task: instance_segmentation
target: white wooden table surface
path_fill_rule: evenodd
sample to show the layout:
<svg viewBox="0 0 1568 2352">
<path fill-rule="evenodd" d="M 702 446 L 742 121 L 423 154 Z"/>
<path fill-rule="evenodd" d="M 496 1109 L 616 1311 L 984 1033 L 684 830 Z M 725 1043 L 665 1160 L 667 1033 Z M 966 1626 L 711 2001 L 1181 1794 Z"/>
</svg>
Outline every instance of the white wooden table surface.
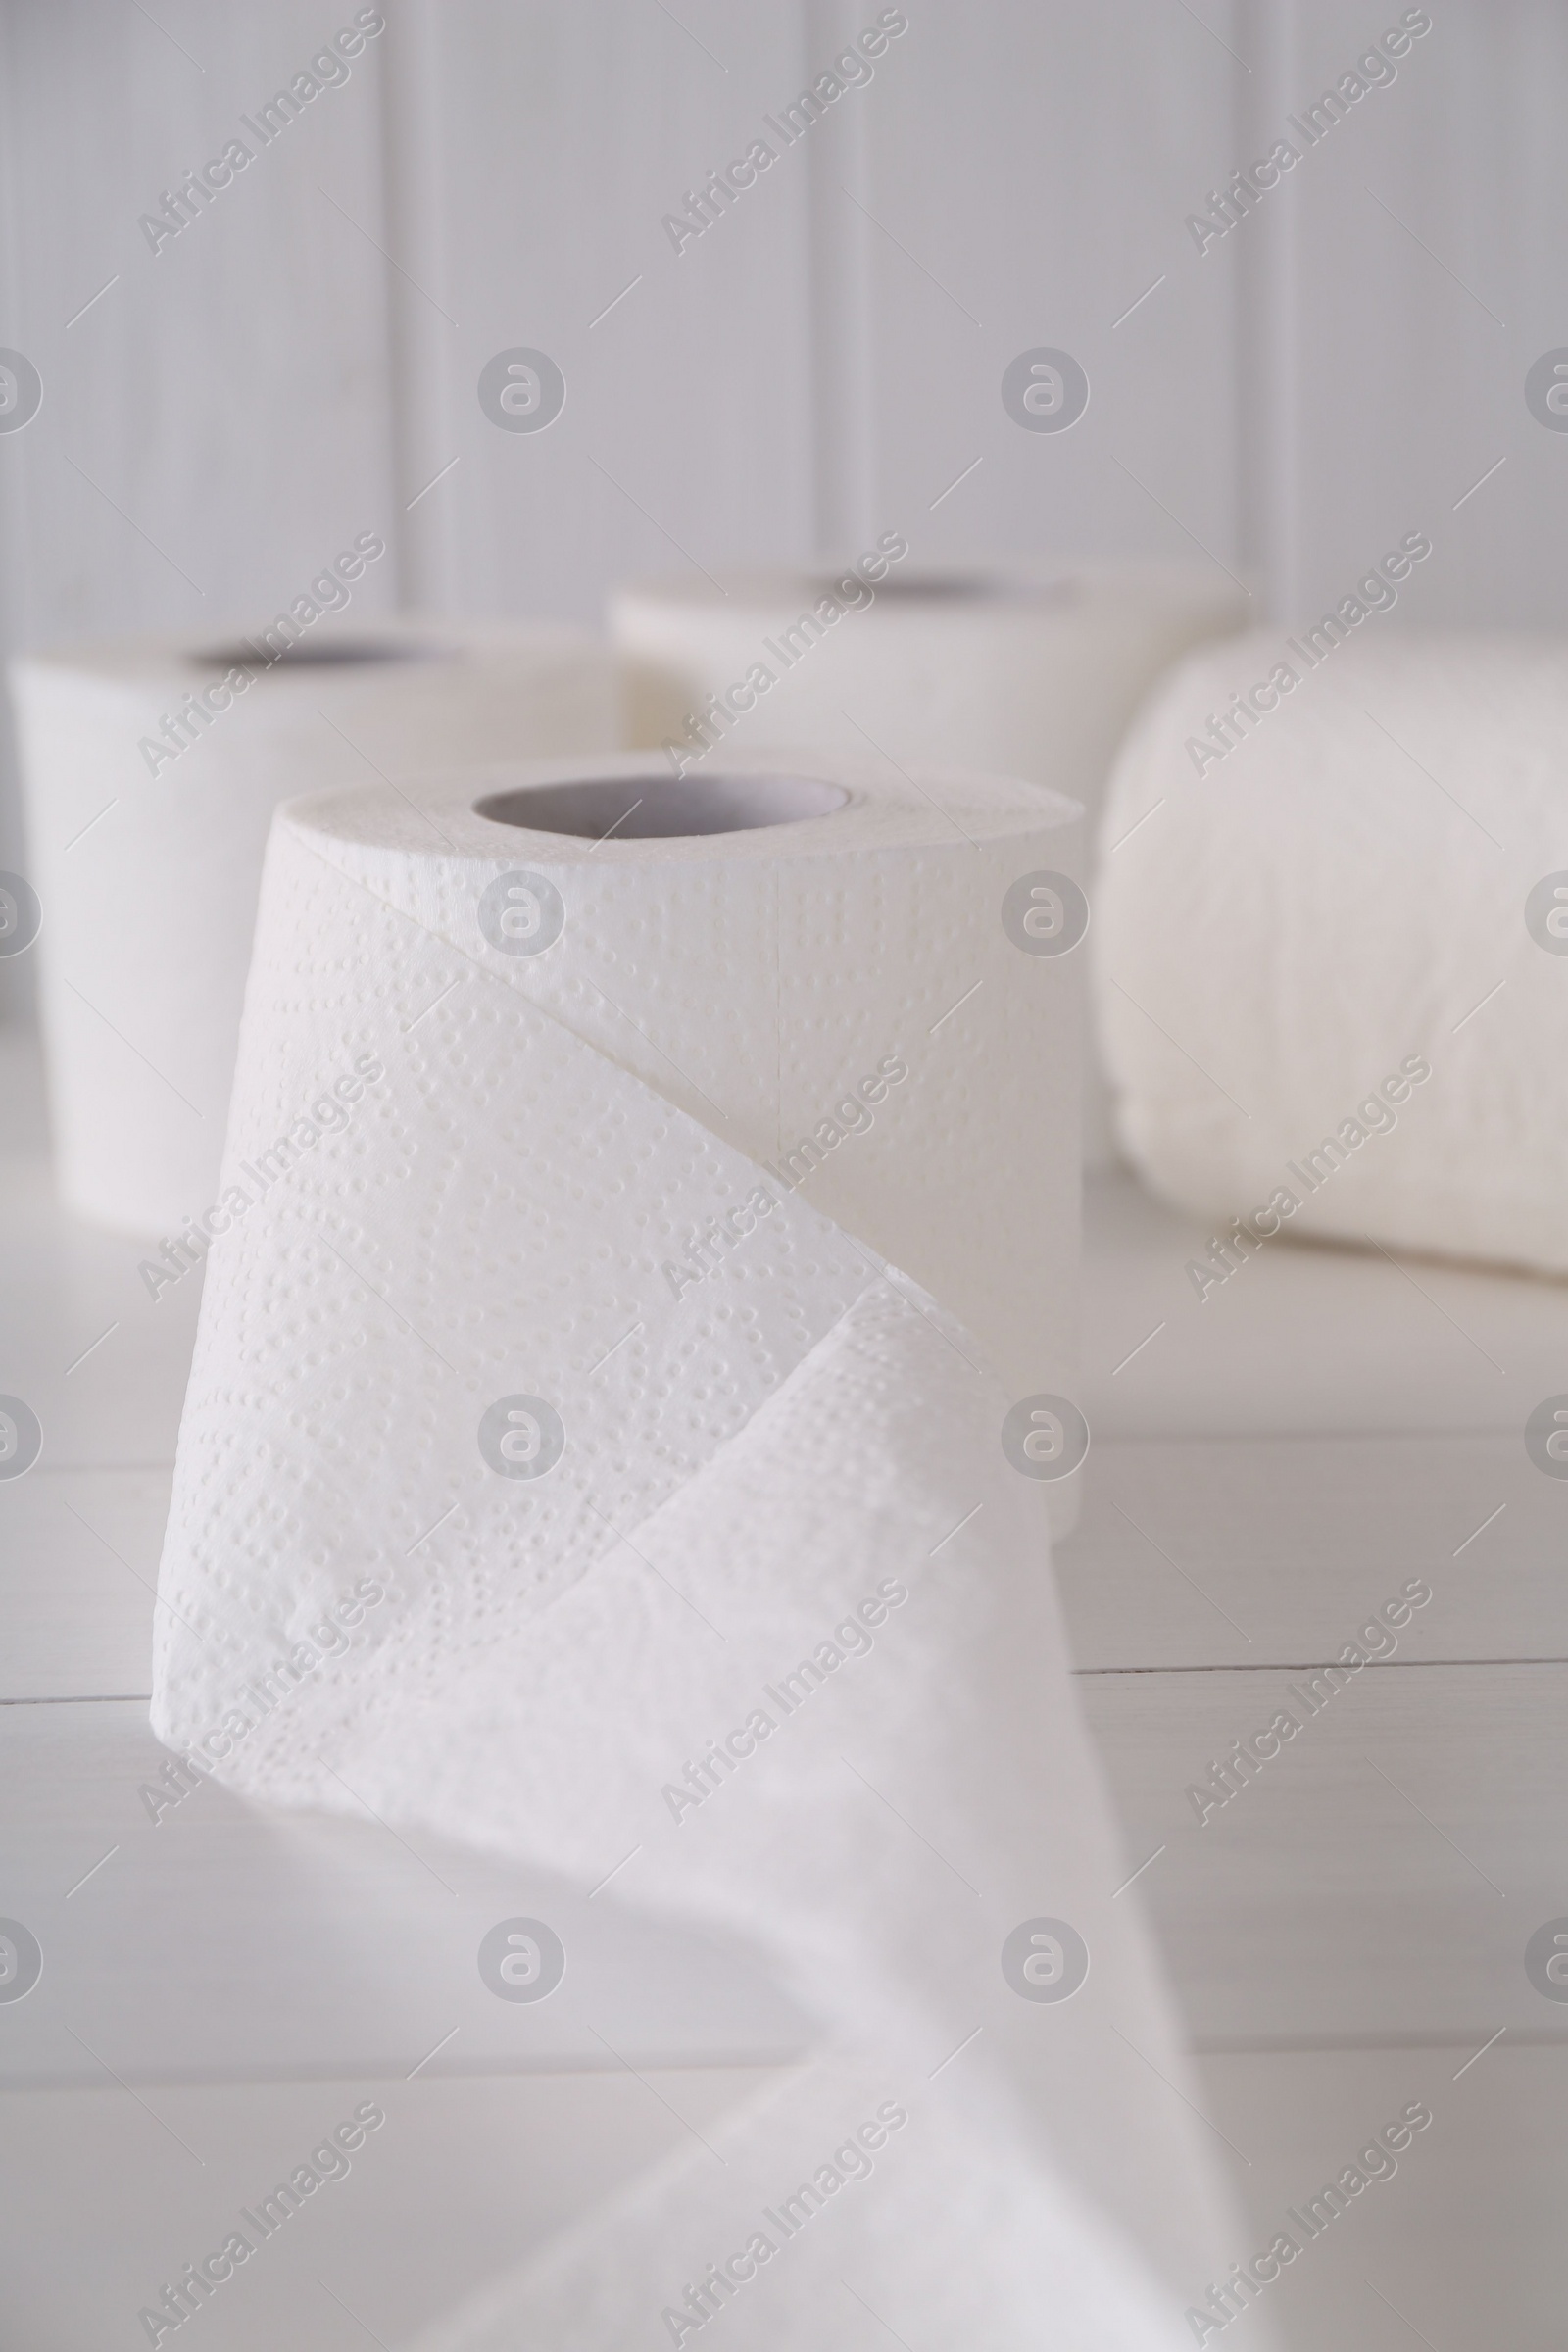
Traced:
<svg viewBox="0 0 1568 2352">
<path fill-rule="evenodd" d="M 1264 2244 L 1285 2205 L 1308 2194 L 1407 2099 L 1426 2098 L 1438 2124 L 1278 2292 L 1293 2346 L 1385 2346 L 1417 2329 L 1443 2352 L 1536 2348 L 1559 2343 L 1549 2244 L 1561 2231 L 1568 2013 L 1534 1990 L 1521 1963 L 1528 1934 L 1568 1906 L 1568 1488 L 1533 1468 L 1519 1435 L 1527 1411 L 1568 1382 L 1568 1295 L 1558 1286 L 1322 1250 L 1281 1250 L 1200 1306 L 1181 1272 L 1200 1236 L 1118 1177 L 1090 1200 L 1084 1402 L 1094 1433 L 1081 1528 L 1056 1560 L 1084 1697 L 1124 1821 L 1127 1844 L 1202 2057 L 1207 2111 Z M 0 2340 L 41 2352 L 136 2339 L 134 2312 L 295 2149 L 370 2095 L 394 2123 L 297 2240 L 202 2323 L 220 2352 L 409 2340 L 422 2321 L 533 2244 L 587 2195 L 717 2111 L 802 2034 L 754 1957 L 657 1928 L 622 1906 L 365 1825 L 260 1816 L 208 1784 L 153 1826 L 136 1793 L 160 1758 L 145 1722 L 153 1585 L 195 1304 L 194 1284 L 147 1300 L 135 1244 L 71 1224 L 50 1200 L 35 1065 L 24 1037 L 0 1030 L 0 1095 L 11 1111 L 0 1242 L 0 1386 L 36 1403 L 47 1452 L 28 1478 L 0 1486 L 0 1913 L 27 1921 L 49 1955 L 37 1995 L 0 2010 L 0 2067 L 12 2118 L 0 2159 Z M 1184 1790 L 1412 1578 L 1432 1587 L 1389 1660 L 1368 1666 L 1236 1800 L 1200 1826 Z M 499 1916 L 542 1912 L 570 1930 L 575 1966 L 561 1998 L 536 2011 L 488 1999 L 471 1964 L 477 1936 Z"/>
</svg>

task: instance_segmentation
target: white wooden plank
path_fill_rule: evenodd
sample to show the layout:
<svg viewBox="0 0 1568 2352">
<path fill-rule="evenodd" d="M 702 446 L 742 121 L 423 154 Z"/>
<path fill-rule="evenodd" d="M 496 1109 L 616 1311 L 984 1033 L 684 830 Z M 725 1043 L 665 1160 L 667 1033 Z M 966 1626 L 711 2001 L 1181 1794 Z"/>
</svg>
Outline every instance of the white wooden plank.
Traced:
<svg viewBox="0 0 1568 2352">
<path fill-rule="evenodd" d="M 379 55 L 374 41 L 266 146 L 240 122 L 307 69 L 337 24 L 310 0 L 279 0 L 266 11 L 173 0 L 156 16 L 68 0 L 61 7 L 12 14 L 9 60 L 16 99 L 10 186 L 26 213 L 8 330 L 45 378 L 44 408 L 3 456 L 24 462 L 29 477 L 17 633 L 26 641 L 133 625 L 232 628 L 295 596 L 356 530 L 390 526 L 386 271 L 379 245 Z M 180 178 L 238 137 L 253 160 L 156 253 L 138 222 Z M 366 604 L 387 590 L 368 575 Z"/>
<path fill-rule="evenodd" d="M 1059 1549 L 1057 1568 L 1080 1666 L 1090 1669 L 1292 1662 L 1330 1655 L 1408 1576 L 1428 1577 L 1437 1598 L 1401 1636 L 1401 1658 L 1547 1658 L 1568 1656 L 1568 1607 L 1557 1563 L 1567 1495 L 1527 1460 L 1519 1431 L 1526 1405 L 1554 1391 L 1558 1370 L 1559 1286 L 1422 1265 L 1418 1290 L 1386 1260 L 1349 1251 L 1281 1248 L 1200 1302 L 1181 1273 L 1198 1232 L 1119 1177 L 1090 1194 L 1086 1401 L 1094 1433 L 1082 1532 Z M 32 1401 L 45 1426 L 45 1457 L 31 1479 L 0 1485 L 0 1622 L 7 1634 L 0 1696 L 101 1696 L 145 1690 L 152 1598 L 130 1572 L 151 1576 L 196 1313 L 198 1273 L 152 1301 L 136 1274 L 139 1247 L 62 1217 L 35 1158 L 11 1164 L 11 1222 L 0 1255 L 0 1386 Z M 15 1050 L 0 1060 L 0 1080 L 27 1129 L 38 1105 L 36 1061 Z M 109 1521 L 63 1474 L 117 1467 Z M 125 1557 L 126 1567 L 71 1516 L 67 1502 Z M 1121 1359 L 1162 1322 L 1131 1363 Z"/>
<path fill-rule="evenodd" d="M 421 1839 L 403 1840 L 368 1815 L 359 1822 L 257 1810 L 193 1775 L 178 1801 L 161 1802 L 166 1755 L 149 1731 L 144 1701 L 0 1707 L 0 1785 L 8 1790 L 0 1871 L 7 1916 L 22 1920 L 44 1950 L 44 1974 L 26 2000 L 5 2010 L 0 2078 L 12 2082 L 92 2082 L 95 2051 L 125 2080 L 236 2080 L 346 2071 L 403 2075 L 451 2034 L 432 2066 L 445 2073 L 606 2065 L 605 2041 L 638 2063 L 751 2062 L 801 2047 L 806 2029 L 744 1947 L 669 1929 L 623 1906 L 622 1885 L 598 1895 Z M 566 1978 L 546 2002 L 519 2005 L 494 1998 L 477 1972 L 479 1939 L 501 1919 L 538 1917 L 555 1926 L 569 1955 Z"/>
<path fill-rule="evenodd" d="M 1100 1449 L 1081 1526 L 1054 1563 L 1076 1664 L 1085 1674 L 1224 1665 L 1251 1670 L 1332 1660 L 1412 1578 L 1425 1582 L 1434 1596 L 1398 1628 L 1371 1640 L 1402 1664 L 1480 1659 L 1568 1660 L 1568 1601 L 1561 1571 L 1561 1499 L 1505 1440 L 1115 1442 Z M 0 1494 L 0 1701 L 144 1694 L 149 1683 L 155 1585 L 172 1474 L 167 1470 L 39 1470 Z"/>
<path fill-rule="evenodd" d="M 8 2220 L 7 2305 L 12 2332 L 33 2352 L 78 2352 L 81 2344 L 118 2341 L 148 2292 L 221 2241 L 240 2205 L 250 2205 L 363 2099 L 379 2103 L 388 2121 L 353 2157 L 353 2171 L 326 2190 L 203 2311 L 203 2339 L 224 2352 L 336 2352 L 354 2333 L 326 2287 L 393 2346 L 675 2143 L 684 2118 L 704 2133 L 764 2079 L 751 2073 L 692 2071 L 653 2075 L 645 2087 L 624 2074 L 467 2081 L 351 2078 L 286 2084 L 144 2089 L 152 2114 L 115 2086 L 12 2094 L 0 2178 Z M 1384 2352 L 1402 2332 L 1368 2281 L 1445 2352 L 1556 2352 L 1560 2297 L 1556 2251 L 1563 2230 L 1563 2105 L 1568 2093 L 1568 2051 L 1510 2048 L 1505 2039 L 1453 2082 L 1466 2053 L 1444 2047 L 1209 2056 L 1200 2066 L 1205 2115 L 1250 2160 L 1243 2165 L 1215 2138 L 1246 2207 L 1247 2232 L 1226 2258 L 1246 2261 L 1408 2103 L 1425 2101 L 1434 2121 L 1289 2269 L 1267 2298 L 1289 2352 Z M 408 2227 L 410 2215 L 440 2213 L 440 2230 Z"/>
<path fill-rule="evenodd" d="M 338 2352 L 355 2340 L 404 2346 L 427 2324 L 675 2148 L 690 2128 L 704 2134 L 766 2079 L 740 2072 L 610 2073 L 467 2082 L 363 2077 L 218 2089 L 163 2086 L 133 2098 L 101 2074 L 92 2088 L 12 2095 L 0 2162 L 0 2205 L 5 2212 L 7 2339 L 33 2352 L 79 2352 L 82 2346 L 146 2340 L 135 2318 L 185 2266 L 215 2252 L 250 2210 L 366 2101 L 379 2106 L 386 2119 L 349 2158 L 350 2167 L 263 2242 L 201 2310 L 200 2340 L 213 2352 Z"/>
<path fill-rule="evenodd" d="M 1471 2051 L 1446 2048 L 1210 2057 L 1200 2067 L 1208 2115 L 1251 2161 L 1234 2173 L 1252 2227 L 1226 2259 L 1248 2262 L 1289 2225 L 1285 2213 L 1340 2176 L 1384 2124 L 1397 2121 L 1407 2103 L 1425 2102 L 1434 2120 L 1396 2158 L 1398 2171 L 1350 2197 L 1346 2210 L 1312 2241 L 1297 2229 L 1298 2253 L 1261 2302 L 1293 2352 L 1380 2352 L 1423 2340 L 1445 2352 L 1553 2352 L 1561 2337 L 1560 2245 L 1564 2234 L 1564 2110 L 1568 2095 L 1568 2051 L 1512 2048 L 1506 2038 L 1470 2066 Z"/>
<path fill-rule="evenodd" d="M 0 1702 L 145 1694 L 151 1688 L 151 1644 L 158 1568 L 172 1479 L 168 1471 L 53 1471 L 40 1467 L 0 1493 Z"/>
<path fill-rule="evenodd" d="M 991 554 L 1155 554 L 1239 569 L 1235 273 L 1200 268 L 1182 220 L 1230 148 L 1237 77 L 1228 8 L 1200 13 L 1154 5 L 1091 11 L 1054 0 L 1050 6 L 910 11 L 910 25 L 863 94 L 869 222 L 839 197 L 841 233 L 865 242 L 872 292 L 872 404 L 877 441 L 874 507 L 883 526 L 904 528 L 922 559 L 960 562 Z M 1066 349 L 1089 374 L 1090 403 L 1080 421 L 1062 432 L 1024 431 L 1004 410 L 999 386 L 1006 363 L 1035 347 Z M 949 484 L 978 460 L 977 469 L 949 496 Z"/>
<path fill-rule="evenodd" d="M 1078 1669 L 1088 1673 L 1228 1665 L 1250 1670 L 1331 1660 L 1412 1579 L 1424 1580 L 1434 1595 L 1395 1635 L 1399 1663 L 1568 1659 L 1568 1600 L 1561 1573 L 1561 1499 L 1505 1440 L 1446 1438 L 1426 1440 L 1113 1443 L 1100 1449 L 1080 1530 L 1057 1553 L 1056 1572 Z M 0 1700 L 127 1695 L 148 1690 L 154 1593 L 170 1487 L 169 1470 L 39 1470 L 0 1494 Z"/>
<path fill-rule="evenodd" d="M 1395 1260 L 1379 1251 L 1274 1241 L 1200 1298 L 1186 1266 L 1204 1259 L 1212 1229 L 1154 1200 L 1125 1172 L 1090 1184 L 1085 1200 L 1084 1409 L 1099 1437 L 1362 1435 L 1495 1431 L 1520 1437 L 1529 1411 L 1563 1387 L 1562 1344 L 1568 1292 L 1560 1282 L 1426 1259 Z"/>
<path fill-rule="evenodd" d="M 592 2030 L 657 2060 L 740 2060 L 798 2046 L 799 2028 L 745 1956 L 652 1929 L 529 1872 L 508 1871 L 373 1827 L 254 1813 L 207 1783 L 151 1821 L 139 1789 L 154 1787 L 163 1761 L 137 1703 L 17 1707 L 0 1711 L 0 1768 L 13 1794 L 6 1860 L 7 1900 L 44 1945 L 48 1973 L 0 2054 L 14 2081 L 81 2080 L 71 2025 L 129 2079 L 229 2079 L 344 2067 L 394 2069 L 461 2027 L 443 2066 L 498 2068 L 594 2060 Z M 1407 2038 L 1481 2039 L 1496 2027 L 1556 2039 L 1568 2023 L 1525 1977 L 1525 1938 L 1561 1910 L 1561 1824 L 1568 1799 L 1568 1761 L 1558 1735 L 1568 1669 L 1546 1666 L 1374 1666 L 1307 1708 L 1305 1669 L 1089 1675 L 1079 1684 L 1124 1823 L 1124 1838 L 1194 2032 L 1208 2046 Z M 497 2014 L 473 1968 L 479 1936 L 498 1917 L 551 1918 L 574 1956 L 569 1984 L 542 2010 Z M 1285 1708 L 1301 1729 L 1202 1825 L 1187 1790 Z"/>
<path fill-rule="evenodd" d="M 1568 2028 L 1564 2007 L 1538 1994 L 1524 1973 L 1524 1943 L 1542 1923 L 1568 1912 L 1563 1896 L 1563 1822 L 1568 1805 L 1568 1752 L 1560 1736 L 1568 1668 L 1466 1665 L 1365 1669 L 1311 1715 L 1300 1698 L 1301 1673 L 1210 1671 L 1086 1676 L 1079 1684 L 1120 1811 L 1131 1867 L 1157 1853 L 1138 1881 L 1163 1944 L 1190 2026 L 1201 2046 L 1428 2038 L 1476 2044 L 1499 2027 L 1556 2040 Z M 1253 1740 L 1282 1709 L 1294 1712 L 1301 1728 L 1202 1826 L 1187 1793 L 1239 1740 Z"/>
<path fill-rule="evenodd" d="M 1435 548 L 1398 617 L 1523 626 L 1561 621 L 1568 604 L 1558 553 L 1568 510 L 1564 442 L 1526 411 L 1523 377 L 1533 360 L 1564 342 L 1559 296 L 1564 258 L 1561 209 L 1545 198 L 1561 142 L 1556 121 L 1568 66 L 1568 24 L 1559 11 L 1511 0 L 1506 5 L 1431 10 L 1432 27 L 1397 64 L 1397 78 L 1355 101 L 1224 244 L 1235 249 L 1256 228 L 1271 256 L 1262 294 L 1277 333 L 1275 387 L 1290 413 L 1291 543 L 1279 567 L 1277 605 L 1293 623 L 1344 596 L 1387 545 L 1413 528 L 1429 531 Z M 1340 82 L 1397 10 L 1381 19 L 1349 0 L 1280 9 L 1289 31 L 1270 102 L 1284 119 Z M 1470 497 L 1472 486 L 1502 460 L 1501 470 Z M 1251 154 L 1268 151 L 1260 124 Z"/>
<path fill-rule="evenodd" d="M 1122 1441 L 1101 1446 L 1085 1489 L 1083 1520 L 1054 1562 L 1078 1666 L 1087 1671 L 1233 1665 L 1247 1668 L 1330 1660 L 1392 1601 L 1410 1579 L 1424 1583 L 1432 1596 L 1399 1627 L 1370 1636 L 1370 1646 L 1404 1663 L 1484 1659 L 1568 1660 L 1568 1595 L 1562 1571 L 1566 1504 L 1558 1483 L 1541 1476 L 1514 1436 L 1423 1438 Z"/>
<path fill-rule="evenodd" d="M 430 313 L 425 331 L 448 357 L 424 458 L 429 472 L 461 461 L 431 498 L 448 503 L 461 561 L 436 592 L 461 610 L 595 618 L 613 577 L 740 560 L 801 560 L 810 545 L 808 182 L 799 155 L 786 153 L 678 254 L 661 222 L 709 172 L 763 135 L 761 119 L 800 89 L 804 66 L 793 9 L 760 16 L 737 0 L 698 0 L 672 14 L 653 8 L 578 11 L 486 0 L 443 21 L 437 87 L 441 306 L 458 324 Z M 479 408 L 476 379 L 493 354 L 514 348 L 543 349 L 564 373 L 567 399 L 558 420 L 540 432 L 500 430 Z"/>
<path fill-rule="evenodd" d="M 201 1270 L 195 1267 L 154 1299 L 137 1270 L 146 1245 L 88 1226 L 63 1212 L 55 1197 L 50 1171 L 34 1141 L 41 1118 L 42 1087 L 35 1046 L 26 1031 L 0 1027 L 0 1089 L 16 1118 L 20 1148 L 0 1155 L 0 1183 L 6 1201 L 5 1232 L 0 1247 L 0 1392 L 24 1398 L 44 1428 L 41 1465 L 51 1469 L 156 1466 L 171 1463 L 194 1338 Z M 0 1530 L 26 1482 L 0 1482 Z"/>
</svg>

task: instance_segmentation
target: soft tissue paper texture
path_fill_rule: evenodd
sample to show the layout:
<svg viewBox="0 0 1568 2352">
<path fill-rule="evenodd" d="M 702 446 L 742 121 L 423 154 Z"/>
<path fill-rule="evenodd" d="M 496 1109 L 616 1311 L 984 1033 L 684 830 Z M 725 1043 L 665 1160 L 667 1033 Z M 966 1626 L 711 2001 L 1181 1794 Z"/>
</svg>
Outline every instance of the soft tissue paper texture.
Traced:
<svg viewBox="0 0 1568 2352">
<path fill-rule="evenodd" d="M 1193 2340 L 1186 2310 L 1240 2253 L 1072 1690 L 1050 1566 L 1048 1497 L 1079 1480 L 1066 1398 L 1076 1250 L 1075 956 L 1021 949 L 1004 906 L 1068 855 L 1078 811 L 1054 796 L 997 779 L 803 760 L 790 778 L 739 760 L 702 795 L 778 821 L 696 837 L 656 837 L 693 797 L 658 762 L 624 760 L 312 797 L 279 812 L 269 853 L 223 1176 L 228 1228 L 213 1241 L 162 1573 L 154 1725 L 256 1801 L 348 1812 L 526 1861 L 642 1907 L 760 1938 L 818 2033 L 812 2054 L 705 2138 L 448 2317 L 432 2345 L 595 2352 L 719 2334 L 751 2352 L 850 2352 L 883 2325 L 927 2347 L 1139 2352 Z M 375 1592 L 345 1641 L 326 1613 L 353 1585 Z"/>
<path fill-rule="evenodd" d="M 306 788 L 399 777 L 412 768 L 590 750 L 618 740 L 618 693 L 612 657 L 590 639 L 565 632 L 416 622 L 310 623 L 281 618 L 250 640 L 189 635 L 128 638 L 20 658 L 11 664 L 26 804 L 28 878 L 42 905 L 40 995 L 60 1190 L 75 1212 L 127 1233 L 164 1234 L 204 1213 L 215 1197 L 264 849 L 274 806 Z"/>
<path fill-rule="evenodd" d="M 1125 1152 L 1154 1189 L 1212 1223 L 1232 1268 L 1275 1233 L 1311 1234 L 1558 1272 L 1568 1271 L 1568 1114 L 1563 1075 L 1568 1038 L 1568 653 L 1561 638 L 1393 631 L 1321 647 L 1259 633 L 1191 658 L 1151 705 L 1122 754 L 1103 820 L 1100 892 L 1091 939 L 1097 1013 Z"/>
<path fill-rule="evenodd" d="M 1153 564 L 992 565 L 971 574 L 918 570 L 903 534 L 892 530 L 836 573 L 731 573 L 718 585 L 681 578 L 627 584 L 611 599 L 611 631 L 626 658 L 628 741 L 656 747 L 696 774 L 736 747 L 825 749 L 906 764 L 941 762 L 1025 777 L 1080 800 L 1095 819 L 1118 742 L 1147 689 L 1167 665 L 1198 642 L 1243 628 L 1250 607 L 1244 591 L 1222 576 Z M 1092 1068 L 1085 1082 L 1085 1158 L 1094 1165 L 1109 1155 L 1103 1091 Z M 1081 870 L 1075 876 L 1094 898 L 1093 879 Z"/>
</svg>

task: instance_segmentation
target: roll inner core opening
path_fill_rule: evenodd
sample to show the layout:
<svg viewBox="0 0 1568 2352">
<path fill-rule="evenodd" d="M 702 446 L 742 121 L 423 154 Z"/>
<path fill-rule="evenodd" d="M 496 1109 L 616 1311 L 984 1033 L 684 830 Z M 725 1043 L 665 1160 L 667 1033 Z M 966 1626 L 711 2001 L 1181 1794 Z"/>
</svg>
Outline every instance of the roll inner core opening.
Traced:
<svg viewBox="0 0 1568 2352">
<path fill-rule="evenodd" d="M 675 839 L 768 828 L 822 816 L 843 806 L 849 797 L 842 787 L 817 779 L 783 773 L 717 773 L 701 777 L 676 777 L 670 774 L 595 778 L 518 788 L 487 796 L 474 804 L 474 812 L 496 823 L 594 840 Z"/>
</svg>

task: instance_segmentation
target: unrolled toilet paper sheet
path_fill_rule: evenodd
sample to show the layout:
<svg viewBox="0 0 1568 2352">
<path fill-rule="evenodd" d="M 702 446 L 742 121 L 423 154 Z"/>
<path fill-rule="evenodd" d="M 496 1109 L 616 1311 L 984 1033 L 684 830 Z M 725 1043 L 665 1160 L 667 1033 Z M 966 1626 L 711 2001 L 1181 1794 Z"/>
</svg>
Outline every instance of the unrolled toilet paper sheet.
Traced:
<svg viewBox="0 0 1568 2352">
<path fill-rule="evenodd" d="M 224 1175 L 234 1221 L 212 1250 L 164 1565 L 155 1726 L 258 1799 L 376 1814 L 596 1883 L 626 1856 L 625 1898 L 760 1936 L 822 2034 L 819 2054 L 729 2127 L 451 2321 L 442 2344 L 606 2352 L 631 2341 L 685 2342 L 720 2315 L 727 2339 L 770 2352 L 863 2343 L 867 2313 L 930 2345 L 1150 2347 L 1191 2340 L 1182 2311 L 1233 2254 L 1227 2208 L 1182 2094 L 1184 2062 L 1073 1698 L 1050 1573 L 1047 1514 L 1066 1415 L 1004 1434 L 1064 1362 L 1076 1242 L 1073 959 L 1020 950 L 1002 917 L 1006 892 L 1061 858 L 1074 812 L 1033 789 L 933 772 L 906 783 L 818 761 L 844 804 L 803 820 L 700 840 L 574 839 L 474 814 L 474 786 L 329 796 L 283 813 L 270 851 Z M 319 1637 L 346 1589 L 369 1584 L 349 1646 Z M 330 1089 L 346 1113 L 307 1142 L 301 1108 Z M 781 1154 L 811 1134 L 819 1156 L 794 1183 Z M 620 761 L 628 806 L 660 772 Z"/>
</svg>

